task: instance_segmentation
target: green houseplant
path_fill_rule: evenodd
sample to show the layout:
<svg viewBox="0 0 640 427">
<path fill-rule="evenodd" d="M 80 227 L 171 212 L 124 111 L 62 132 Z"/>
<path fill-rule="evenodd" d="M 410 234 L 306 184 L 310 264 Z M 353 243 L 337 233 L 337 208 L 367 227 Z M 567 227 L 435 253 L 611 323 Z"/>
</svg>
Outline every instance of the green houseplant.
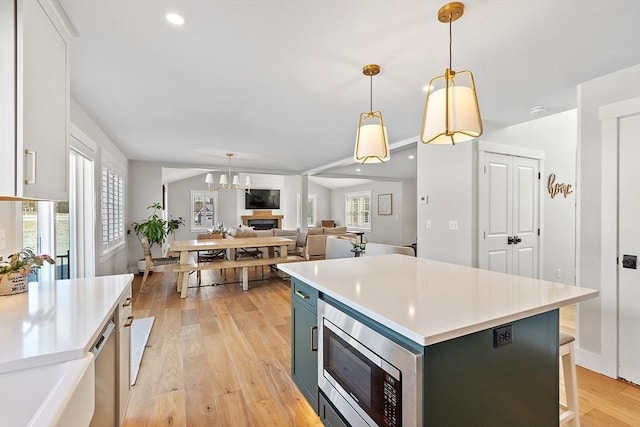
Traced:
<svg viewBox="0 0 640 427">
<path fill-rule="evenodd" d="M 31 271 L 40 268 L 46 262 L 50 264 L 55 264 L 55 260 L 45 254 L 37 255 L 32 248 L 27 247 L 18 252 L 13 254 L 8 257 L 8 261 L 4 262 L 0 262 L 0 295 L 6 295 L 24 292 L 28 291 L 28 276 Z"/>
<path fill-rule="evenodd" d="M 159 212 L 163 209 L 159 203 L 155 203 L 147 207 L 147 210 L 152 210 L 152 212 L 145 220 L 138 222 L 132 222 L 132 227 L 137 236 L 142 235 L 147 238 L 150 246 L 156 245 L 161 246 L 166 240 L 169 233 L 169 226 L 167 221 L 160 217 Z"/>
<path fill-rule="evenodd" d="M 162 208 L 160 203 L 155 203 L 147 207 L 147 210 L 151 210 L 151 214 L 144 220 L 137 222 L 132 222 L 131 226 L 136 235 L 146 237 L 151 248 L 155 245 L 162 246 L 166 241 L 169 234 L 175 232 L 180 225 L 186 224 L 181 216 L 176 219 L 165 220 L 160 215 Z M 144 272 L 144 259 L 138 261 L 138 269 Z"/>
</svg>

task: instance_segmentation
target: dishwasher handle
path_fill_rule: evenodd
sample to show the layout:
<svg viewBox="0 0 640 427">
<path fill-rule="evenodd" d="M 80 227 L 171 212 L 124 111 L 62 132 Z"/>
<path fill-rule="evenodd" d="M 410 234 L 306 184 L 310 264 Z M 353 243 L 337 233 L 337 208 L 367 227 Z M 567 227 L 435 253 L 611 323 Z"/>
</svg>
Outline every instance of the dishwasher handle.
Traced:
<svg viewBox="0 0 640 427">
<path fill-rule="evenodd" d="M 115 329 L 115 324 L 113 320 L 110 320 L 106 327 L 104 329 L 101 335 L 96 342 L 89 351 L 94 354 L 94 358 L 98 357 L 102 349 Z"/>
</svg>

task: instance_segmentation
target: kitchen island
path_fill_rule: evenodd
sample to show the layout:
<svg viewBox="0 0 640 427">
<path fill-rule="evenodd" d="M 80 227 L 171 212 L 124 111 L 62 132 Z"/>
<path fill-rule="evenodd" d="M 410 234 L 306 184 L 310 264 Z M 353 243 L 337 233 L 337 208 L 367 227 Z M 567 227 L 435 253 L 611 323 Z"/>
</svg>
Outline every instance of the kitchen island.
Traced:
<svg viewBox="0 0 640 427">
<path fill-rule="evenodd" d="M 322 347 L 322 338 L 313 335 L 317 329 L 322 336 L 323 318 L 311 316 L 321 300 L 356 319 L 381 335 L 421 357 L 419 389 L 412 392 L 418 396 L 418 425 L 558 425 L 558 308 L 598 296 L 598 291 L 400 255 L 380 256 L 319 261 L 278 265 L 281 270 L 292 276 L 292 377 L 327 424 L 343 420 L 325 393 L 318 392 L 317 382 L 324 369 L 318 365 L 318 352 L 309 351 L 308 341 Z"/>
<path fill-rule="evenodd" d="M 88 425 L 94 413 L 95 381 L 95 362 L 93 354 L 89 352 L 109 321 L 119 322 L 118 316 L 131 310 L 129 305 L 121 309 L 121 303 L 130 304 L 132 274 L 83 279 L 59 280 L 51 282 L 29 283 L 29 292 L 0 297 L 0 395 L 1 425 L 21 426 Z M 113 375 L 117 374 L 117 366 L 113 366 Z"/>
</svg>

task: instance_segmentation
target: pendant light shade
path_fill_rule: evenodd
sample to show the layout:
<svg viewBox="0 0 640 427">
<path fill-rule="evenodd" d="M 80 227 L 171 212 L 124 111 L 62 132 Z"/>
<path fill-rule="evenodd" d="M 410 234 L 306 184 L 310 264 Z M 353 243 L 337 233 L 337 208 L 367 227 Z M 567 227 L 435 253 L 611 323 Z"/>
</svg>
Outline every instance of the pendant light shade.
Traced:
<svg viewBox="0 0 640 427">
<path fill-rule="evenodd" d="M 354 154 L 354 159 L 361 163 L 379 163 L 388 161 L 390 158 L 388 147 L 387 133 L 386 128 L 383 123 L 382 117 L 380 112 L 362 113 L 360 117 L 360 123 L 357 131 L 356 144 Z M 365 121 L 369 121 L 368 125 Z"/>
<path fill-rule="evenodd" d="M 454 144 L 472 139 L 480 136 L 483 130 L 473 75 L 469 70 L 458 72 L 453 71 L 451 67 L 451 23 L 461 17 L 464 11 L 463 3 L 448 3 L 440 9 L 438 16 L 439 21 L 450 24 L 450 41 L 449 66 L 443 75 L 433 78 L 430 83 L 431 90 L 427 94 L 420 137 L 423 143 L 445 144 L 449 143 Z"/>
<path fill-rule="evenodd" d="M 356 138 L 354 153 L 354 161 L 361 163 L 382 163 L 388 161 L 390 156 L 386 128 L 380 111 L 373 111 L 372 106 L 372 76 L 379 74 L 380 70 L 380 66 L 376 64 L 368 64 L 363 69 L 363 74 L 370 77 L 370 111 L 361 113 L 360 116 Z"/>
<path fill-rule="evenodd" d="M 479 111 L 473 76 L 470 71 L 461 71 L 448 79 L 445 75 L 434 78 L 430 83 L 431 87 L 438 88 L 433 90 L 427 95 L 421 137 L 423 143 L 445 144 L 463 142 L 477 137 L 482 134 L 482 124 Z"/>
</svg>

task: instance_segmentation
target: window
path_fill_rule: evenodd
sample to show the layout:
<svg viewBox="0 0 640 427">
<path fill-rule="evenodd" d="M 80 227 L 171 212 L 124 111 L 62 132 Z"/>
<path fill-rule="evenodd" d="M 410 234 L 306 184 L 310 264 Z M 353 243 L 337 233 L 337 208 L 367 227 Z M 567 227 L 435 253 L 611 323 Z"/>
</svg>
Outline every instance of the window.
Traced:
<svg viewBox="0 0 640 427">
<path fill-rule="evenodd" d="M 102 254 L 105 254 L 124 243 L 124 183 L 123 174 L 112 165 L 102 166 L 101 216 L 102 224 Z"/>
<path fill-rule="evenodd" d="M 308 194 L 307 213 L 307 227 L 315 227 L 317 224 L 317 194 Z M 301 210 L 300 193 L 297 193 L 297 227 L 300 228 L 301 226 L 301 220 L 302 214 Z"/>
<path fill-rule="evenodd" d="M 94 151 L 88 148 L 72 134 L 71 143 L 69 168 L 69 204 L 68 213 L 69 223 L 68 252 L 57 250 L 58 255 L 68 254 L 67 258 L 61 258 L 60 264 L 65 261 L 69 278 L 95 277 L 95 253 L 96 249 L 95 238 L 95 200 Z M 60 271 L 64 279 L 64 268 L 60 265 Z"/>
<path fill-rule="evenodd" d="M 364 191 L 360 192 L 345 193 L 345 225 L 350 228 L 354 228 L 369 231 L 371 230 L 371 191 Z"/>
<path fill-rule="evenodd" d="M 217 192 L 201 191 L 191 191 L 191 230 L 192 232 L 212 230 L 217 222 Z"/>
</svg>

